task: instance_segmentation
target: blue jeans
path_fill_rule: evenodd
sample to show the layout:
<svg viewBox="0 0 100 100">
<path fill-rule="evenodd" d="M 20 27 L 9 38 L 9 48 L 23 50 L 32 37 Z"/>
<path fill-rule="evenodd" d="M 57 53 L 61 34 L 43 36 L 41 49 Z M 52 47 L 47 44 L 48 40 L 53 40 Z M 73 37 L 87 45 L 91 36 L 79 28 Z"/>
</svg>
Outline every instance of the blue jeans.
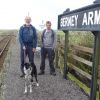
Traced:
<svg viewBox="0 0 100 100">
<path fill-rule="evenodd" d="M 21 60 L 21 70 L 22 74 L 24 74 L 24 70 L 25 58 L 24 56 L 27 55 L 28 55 L 29 61 L 30 63 L 34 63 L 34 52 L 32 51 L 33 47 L 28 45 L 25 45 L 26 49 L 24 52 L 22 45 L 21 48 L 20 56 Z M 24 54 L 25 54 L 26 55 L 24 55 Z"/>
<path fill-rule="evenodd" d="M 54 50 L 51 48 L 46 48 L 42 47 L 41 50 L 41 62 L 40 69 L 43 73 L 45 69 L 45 63 L 46 55 L 48 55 L 49 62 L 50 70 L 51 74 L 53 72 L 55 72 L 54 64 L 53 60 L 54 62 L 53 53 L 54 55 Z"/>
</svg>

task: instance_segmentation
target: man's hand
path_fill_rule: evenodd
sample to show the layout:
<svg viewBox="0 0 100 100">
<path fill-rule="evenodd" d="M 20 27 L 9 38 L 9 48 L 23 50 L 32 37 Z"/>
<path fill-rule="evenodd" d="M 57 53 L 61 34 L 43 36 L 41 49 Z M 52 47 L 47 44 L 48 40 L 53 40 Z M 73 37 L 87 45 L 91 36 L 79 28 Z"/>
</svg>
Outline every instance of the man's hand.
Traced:
<svg viewBox="0 0 100 100">
<path fill-rule="evenodd" d="M 33 48 L 32 51 L 35 52 L 36 50 L 36 48 Z"/>
<path fill-rule="evenodd" d="M 26 48 L 27 47 L 23 46 L 23 50 L 26 50 Z"/>
</svg>

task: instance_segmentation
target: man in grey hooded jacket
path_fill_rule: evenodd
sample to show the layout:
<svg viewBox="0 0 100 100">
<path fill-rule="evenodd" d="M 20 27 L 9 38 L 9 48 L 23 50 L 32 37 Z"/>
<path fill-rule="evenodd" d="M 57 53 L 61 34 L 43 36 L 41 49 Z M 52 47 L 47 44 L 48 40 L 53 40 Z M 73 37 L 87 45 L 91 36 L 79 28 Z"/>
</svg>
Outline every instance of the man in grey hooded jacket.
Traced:
<svg viewBox="0 0 100 100">
<path fill-rule="evenodd" d="M 46 29 L 44 30 L 43 31 L 41 35 L 41 60 L 40 71 L 39 75 L 43 75 L 45 72 L 45 61 L 46 55 L 48 55 L 50 70 L 50 74 L 55 76 L 56 75 L 53 61 L 55 60 L 53 58 L 54 54 L 54 50 L 56 46 L 56 32 L 55 34 L 54 30 L 51 29 L 51 23 L 52 22 L 48 21 L 46 23 Z"/>
</svg>

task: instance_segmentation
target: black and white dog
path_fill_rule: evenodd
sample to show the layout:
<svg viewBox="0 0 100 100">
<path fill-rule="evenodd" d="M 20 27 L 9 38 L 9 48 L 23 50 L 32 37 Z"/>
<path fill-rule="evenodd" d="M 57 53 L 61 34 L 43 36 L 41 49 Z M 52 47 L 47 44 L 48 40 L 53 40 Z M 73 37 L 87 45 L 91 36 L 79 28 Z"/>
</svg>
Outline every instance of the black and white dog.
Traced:
<svg viewBox="0 0 100 100">
<path fill-rule="evenodd" d="M 26 55 L 24 51 L 24 58 L 25 62 L 24 66 L 25 80 L 25 88 L 24 93 L 27 93 L 28 91 L 28 86 L 30 89 L 30 94 L 32 91 L 33 77 L 35 77 L 36 82 L 36 86 L 40 86 L 39 85 L 37 78 L 37 69 L 35 64 L 33 63 L 27 63 L 26 60 Z"/>
</svg>

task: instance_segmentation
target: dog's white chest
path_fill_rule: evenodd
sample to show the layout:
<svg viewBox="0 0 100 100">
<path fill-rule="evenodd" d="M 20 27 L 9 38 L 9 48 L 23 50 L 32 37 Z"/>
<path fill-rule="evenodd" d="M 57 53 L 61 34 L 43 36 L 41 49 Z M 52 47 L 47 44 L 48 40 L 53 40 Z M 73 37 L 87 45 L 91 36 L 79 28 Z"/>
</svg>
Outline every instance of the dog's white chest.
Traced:
<svg viewBox="0 0 100 100">
<path fill-rule="evenodd" d="M 28 79 L 32 78 L 31 77 L 31 68 L 26 69 L 24 66 L 25 79 L 27 78 Z"/>
</svg>

